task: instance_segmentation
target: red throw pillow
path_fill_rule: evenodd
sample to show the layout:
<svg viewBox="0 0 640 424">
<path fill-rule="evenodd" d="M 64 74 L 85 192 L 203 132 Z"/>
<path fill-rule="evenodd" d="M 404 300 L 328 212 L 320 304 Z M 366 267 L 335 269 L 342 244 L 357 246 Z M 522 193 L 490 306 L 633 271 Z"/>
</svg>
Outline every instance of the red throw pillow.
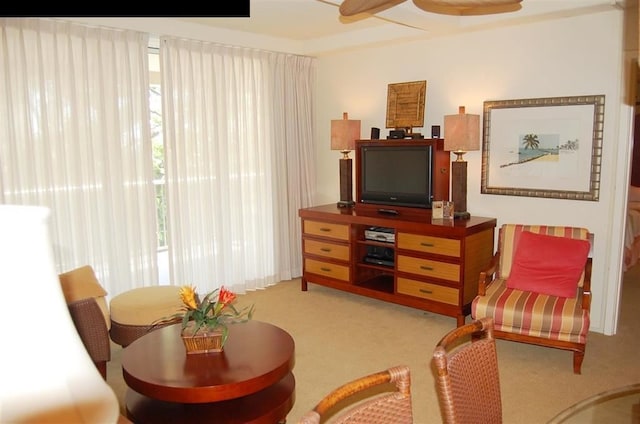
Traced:
<svg viewBox="0 0 640 424">
<path fill-rule="evenodd" d="M 523 231 L 520 236 L 514 256 L 510 274 L 506 282 L 508 288 L 534 292 L 568 298 L 575 298 L 578 282 L 585 266 L 591 244 L 586 240 L 582 240 L 534 233 L 527 231 Z"/>
</svg>

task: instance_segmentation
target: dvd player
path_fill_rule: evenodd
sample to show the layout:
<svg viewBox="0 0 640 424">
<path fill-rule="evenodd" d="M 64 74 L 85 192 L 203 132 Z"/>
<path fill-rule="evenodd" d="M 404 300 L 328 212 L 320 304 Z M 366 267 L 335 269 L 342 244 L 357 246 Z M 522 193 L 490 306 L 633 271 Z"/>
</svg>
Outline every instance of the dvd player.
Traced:
<svg viewBox="0 0 640 424">
<path fill-rule="evenodd" d="M 364 258 L 365 262 L 373 264 L 385 266 L 392 267 L 394 266 L 394 262 L 393 260 L 389 260 L 381 259 L 373 257 L 368 257 L 368 256 Z"/>
<path fill-rule="evenodd" d="M 365 230 L 365 239 L 375 241 L 390 243 L 395 243 L 395 231 L 393 228 L 381 227 L 371 227 Z"/>
</svg>

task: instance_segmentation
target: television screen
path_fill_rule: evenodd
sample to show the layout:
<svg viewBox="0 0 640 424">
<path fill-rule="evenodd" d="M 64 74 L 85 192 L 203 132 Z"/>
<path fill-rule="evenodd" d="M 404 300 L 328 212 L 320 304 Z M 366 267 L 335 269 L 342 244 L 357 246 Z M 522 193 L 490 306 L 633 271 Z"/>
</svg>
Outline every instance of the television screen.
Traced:
<svg viewBox="0 0 640 424">
<path fill-rule="evenodd" d="M 371 203 L 412 207 L 431 208 L 432 196 L 432 145 L 398 145 L 398 146 L 389 145 L 361 146 L 360 157 L 361 163 L 359 168 L 361 185 L 360 201 L 364 203 Z"/>
</svg>

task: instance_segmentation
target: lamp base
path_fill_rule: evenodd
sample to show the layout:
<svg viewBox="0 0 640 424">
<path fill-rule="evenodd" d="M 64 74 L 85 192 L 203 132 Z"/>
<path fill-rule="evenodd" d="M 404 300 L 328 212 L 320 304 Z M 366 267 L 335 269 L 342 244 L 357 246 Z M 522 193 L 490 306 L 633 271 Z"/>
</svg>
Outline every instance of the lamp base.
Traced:
<svg viewBox="0 0 640 424">
<path fill-rule="evenodd" d="M 340 200 L 337 204 L 339 208 L 353 207 L 356 203 L 353 201 L 352 174 L 352 159 L 343 157 L 339 161 L 340 183 Z"/>
<path fill-rule="evenodd" d="M 471 216 L 469 212 L 463 211 L 465 212 L 455 211 L 454 212 L 454 219 L 461 219 L 466 220 L 470 219 Z"/>
<path fill-rule="evenodd" d="M 451 199 L 454 204 L 454 219 L 469 219 L 470 215 L 467 211 L 467 161 L 453 161 L 451 164 L 451 175 L 452 179 L 451 186 Z"/>
<path fill-rule="evenodd" d="M 350 208 L 355 206 L 355 202 L 353 201 L 340 201 L 336 203 L 339 208 Z"/>
</svg>

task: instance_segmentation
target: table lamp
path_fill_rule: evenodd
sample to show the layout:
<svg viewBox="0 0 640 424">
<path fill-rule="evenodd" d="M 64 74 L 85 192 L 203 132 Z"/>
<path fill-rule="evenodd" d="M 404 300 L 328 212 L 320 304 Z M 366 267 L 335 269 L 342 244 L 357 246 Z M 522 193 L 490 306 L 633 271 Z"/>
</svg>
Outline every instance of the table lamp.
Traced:
<svg viewBox="0 0 640 424">
<path fill-rule="evenodd" d="M 70 315 L 55 268 L 48 226 L 49 209 L 38 206 L 0 205 L 0 278 L 4 291 L 0 299 L 0 330 L 4 338 L 3 356 L 0 362 L 0 422 L 50 424 L 65 423 L 117 423 L 120 413 L 117 397 L 95 366 L 82 342 Z"/>
<path fill-rule="evenodd" d="M 361 120 L 348 120 L 348 113 L 344 112 L 342 120 L 331 120 L 331 150 L 340 150 L 343 155 L 339 162 L 340 182 L 340 200 L 337 204 L 338 207 L 351 207 L 355 205 L 353 198 L 352 160 L 349 156 L 349 152 L 355 149 L 355 141 L 360 138 L 361 124 Z"/>
<path fill-rule="evenodd" d="M 446 115 L 444 118 L 444 150 L 452 152 L 456 154 L 456 160 L 452 162 L 451 170 L 452 174 L 452 179 L 451 186 L 452 190 L 451 199 L 454 205 L 454 218 L 465 219 L 470 219 L 470 214 L 467 210 L 467 162 L 463 160 L 463 155 L 469 151 L 479 150 L 480 119 L 479 115 L 465 114 L 465 106 L 460 106 L 459 111 L 457 115 Z"/>
</svg>

